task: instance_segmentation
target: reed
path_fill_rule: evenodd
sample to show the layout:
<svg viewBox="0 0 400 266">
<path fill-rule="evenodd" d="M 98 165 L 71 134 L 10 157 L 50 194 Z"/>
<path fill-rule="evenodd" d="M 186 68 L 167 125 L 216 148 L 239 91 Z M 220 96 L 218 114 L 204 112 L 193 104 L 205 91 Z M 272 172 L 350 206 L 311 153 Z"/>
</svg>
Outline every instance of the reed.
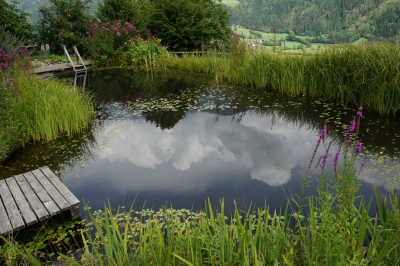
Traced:
<svg viewBox="0 0 400 266">
<path fill-rule="evenodd" d="M 63 134 L 70 135 L 88 126 L 90 120 L 94 113 L 94 107 L 90 96 L 75 89 L 64 81 L 53 79 L 36 79 L 36 77 L 19 75 L 17 80 L 20 90 L 20 94 L 17 107 L 19 114 L 22 118 L 21 130 L 24 132 L 24 141 L 33 140 L 42 140 L 49 141 L 54 139 Z"/>
<path fill-rule="evenodd" d="M 37 79 L 23 63 L 23 60 L 19 60 L 10 70 L 1 72 L 0 75 L 1 80 L 10 80 L 9 82 L 0 84 L 1 105 L 0 112 L 0 152 L 0 162 L 4 160 L 16 149 L 22 146 L 29 141 L 33 140 L 35 141 L 39 140 L 50 141 L 62 135 L 70 135 L 81 130 L 89 125 L 90 121 L 94 114 L 94 107 L 92 99 L 90 95 L 75 89 L 64 81 L 53 79 Z"/>
<path fill-rule="evenodd" d="M 257 88 L 270 87 L 275 90 L 292 96 L 305 95 L 312 97 L 323 97 L 344 104 L 358 105 L 363 104 L 366 109 L 385 114 L 396 114 L 400 106 L 400 44 L 395 45 L 390 43 L 369 43 L 361 45 L 346 45 L 323 49 L 316 54 L 293 55 L 282 53 L 276 53 L 260 50 L 244 53 L 239 63 L 235 55 L 227 55 L 223 56 L 207 55 L 197 56 L 193 55 L 180 57 L 174 56 L 164 56 L 157 66 L 162 69 L 175 69 L 183 71 L 206 73 L 217 75 L 217 80 L 222 80 L 238 84 L 250 85 Z"/>
</svg>

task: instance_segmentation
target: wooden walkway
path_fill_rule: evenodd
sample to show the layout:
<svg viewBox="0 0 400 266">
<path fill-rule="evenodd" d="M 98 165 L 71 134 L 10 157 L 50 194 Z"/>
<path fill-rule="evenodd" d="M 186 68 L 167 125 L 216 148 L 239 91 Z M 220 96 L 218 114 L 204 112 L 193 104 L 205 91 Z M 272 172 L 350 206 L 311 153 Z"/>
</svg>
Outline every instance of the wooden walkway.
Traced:
<svg viewBox="0 0 400 266">
<path fill-rule="evenodd" d="M 73 69 L 72 65 L 69 63 L 64 63 L 60 64 L 57 64 L 46 66 L 34 68 L 34 72 L 38 78 L 44 78 L 52 76 L 58 76 L 75 74 L 75 72 Z M 91 71 L 91 62 L 88 60 L 84 60 L 83 62 L 87 69 Z"/>
<path fill-rule="evenodd" d="M 0 181 L 0 235 L 4 235 L 16 231 L 65 211 L 67 211 L 72 220 L 80 219 L 79 204 L 80 202 L 49 168 L 47 166 L 22 174 L 17 175 Z"/>
</svg>

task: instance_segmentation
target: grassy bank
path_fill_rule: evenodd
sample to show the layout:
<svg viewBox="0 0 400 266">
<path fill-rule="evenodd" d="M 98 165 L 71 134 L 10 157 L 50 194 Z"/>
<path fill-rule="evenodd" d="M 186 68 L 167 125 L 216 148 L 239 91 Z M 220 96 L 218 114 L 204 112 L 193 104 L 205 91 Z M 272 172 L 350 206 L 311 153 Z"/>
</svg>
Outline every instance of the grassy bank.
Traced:
<svg viewBox="0 0 400 266">
<path fill-rule="evenodd" d="M 5 160 L 14 150 L 19 148 L 29 141 L 33 140 L 36 141 L 40 140 L 49 141 L 54 139 L 61 135 L 69 135 L 80 130 L 88 125 L 94 113 L 94 106 L 92 103 L 91 96 L 75 89 L 63 81 L 54 79 L 38 79 L 31 73 L 28 65 L 22 59 L 21 61 L 12 63 L 8 69 L 1 69 L 0 76 L 1 85 L 0 86 L 1 105 L 0 110 L 0 162 Z"/>
<path fill-rule="evenodd" d="M 277 91 L 294 96 L 305 94 L 310 97 L 322 97 L 345 104 L 359 105 L 363 104 L 365 108 L 384 114 L 395 114 L 400 107 L 400 57 L 400 44 L 396 45 L 385 43 L 369 43 L 362 45 L 347 45 L 339 47 L 323 49 L 312 55 L 293 55 L 261 51 L 249 51 L 219 56 L 214 55 L 204 56 L 187 55 L 180 57 L 171 55 L 159 57 L 157 67 L 161 69 L 174 69 L 185 71 L 215 74 L 218 80 L 231 82 L 235 84 L 244 84 L 259 88 L 270 87 Z"/>
</svg>

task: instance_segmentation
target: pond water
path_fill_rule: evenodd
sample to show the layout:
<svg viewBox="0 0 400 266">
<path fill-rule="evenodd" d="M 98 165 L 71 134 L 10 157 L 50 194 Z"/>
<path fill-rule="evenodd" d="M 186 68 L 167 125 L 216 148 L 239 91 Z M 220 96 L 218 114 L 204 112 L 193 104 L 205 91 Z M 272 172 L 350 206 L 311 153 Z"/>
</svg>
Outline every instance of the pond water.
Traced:
<svg viewBox="0 0 400 266">
<path fill-rule="evenodd" d="M 113 207 L 122 206 L 129 208 L 137 194 L 136 208 L 159 208 L 164 205 L 199 210 L 208 197 L 215 207 L 223 197 L 230 207 L 235 200 L 239 207 L 248 207 L 251 203 L 261 207 L 265 202 L 273 208 L 285 207 L 288 197 L 301 193 L 300 181 L 305 175 L 323 124 L 327 121 L 328 129 L 327 143 L 331 142 L 330 151 L 335 154 L 351 119 L 356 113 L 356 107 L 345 107 L 326 100 L 310 100 L 306 96 L 292 97 L 283 96 L 268 90 L 253 89 L 249 87 L 234 87 L 216 83 L 212 77 L 197 75 L 170 73 L 136 73 L 117 70 L 91 73 L 87 78 L 85 89 L 93 92 L 98 105 L 97 117 L 88 130 L 70 137 L 64 137 L 49 143 L 32 143 L 15 153 L 2 169 L 0 178 L 4 178 L 46 165 L 56 172 L 78 199 L 85 201 L 95 210 L 101 208 L 109 200 Z M 388 177 L 399 176 L 400 119 L 364 112 L 359 133 L 364 149 L 356 160 L 357 168 L 366 157 L 366 163 L 360 176 L 362 182 L 360 192 L 367 200 L 373 198 L 373 184 L 377 185 L 379 193 L 383 195 L 389 191 Z M 306 190 L 307 195 L 314 194 L 319 170 L 318 166 L 312 179 L 311 187 Z M 318 149 L 312 169 L 325 150 Z M 325 171 L 332 173 L 334 164 L 330 161 Z"/>
</svg>

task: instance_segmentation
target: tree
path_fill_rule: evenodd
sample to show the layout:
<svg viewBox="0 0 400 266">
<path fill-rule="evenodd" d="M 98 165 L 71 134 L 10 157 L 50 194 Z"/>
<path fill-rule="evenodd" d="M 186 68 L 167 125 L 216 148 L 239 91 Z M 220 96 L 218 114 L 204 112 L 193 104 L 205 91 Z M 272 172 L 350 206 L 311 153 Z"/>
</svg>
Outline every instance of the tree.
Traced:
<svg viewBox="0 0 400 266">
<path fill-rule="evenodd" d="M 76 46 L 82 55 L 87 54 L 86 43 L 86 32 L 88 32 L 91 24 L 95 21 L 93 16 L 89 15 L 89 4 L 92 0 L 50 0 L 50 7 L 41 7 L 39 21 L 36 27 L 39 34 L 40 40 L 44 43 L 48 43 L 55 54 L 63 54 L 62 45 L 64 45 L 69 48 Z"/>
<path fill-rule="evenodd" d="M 27 14 L 23 13 L 17 8 L 15 4 L 10 4 L 4 1 L 5 0 L 0 0 L 0 27 L 3 31 L 7 31 L 13 35 L 19 38 L 25 37 L 31 35 L 31 28 L 26 19 Z"/>
<path fill-rule="evenodd" d="M 229 22 L 229 15 L 222 5 L 212 0 L 158 0 L 153 2 L 153 10 L 150 21 L 149 26 L 153 34 L 162 40 L 162 44 L 168 47 L 169 50 L 182 51 L 200 49 L 202 44 L 219 43 L 228 44 L 230 35 Z"/>
</svg>

